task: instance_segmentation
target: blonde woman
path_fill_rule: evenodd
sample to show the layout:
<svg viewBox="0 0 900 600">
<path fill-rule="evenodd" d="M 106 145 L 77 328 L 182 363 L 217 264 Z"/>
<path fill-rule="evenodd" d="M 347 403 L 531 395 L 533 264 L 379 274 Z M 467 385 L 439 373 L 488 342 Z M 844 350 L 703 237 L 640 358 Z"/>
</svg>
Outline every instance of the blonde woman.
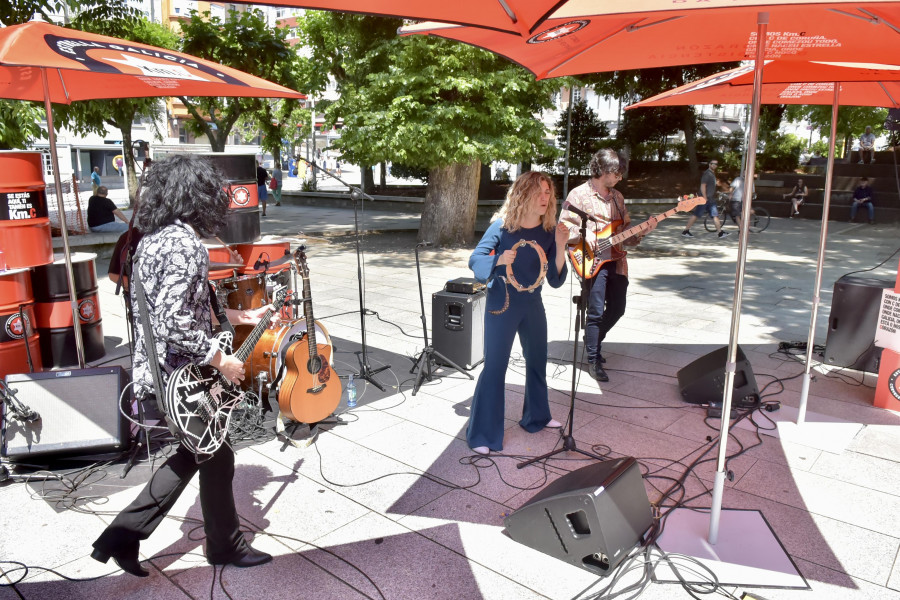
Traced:
<svg viewBox="0 0 900 600">
<path fill-rule="evenodd" d="M 513 183 L 501 208 L 468 261 L 477 280 L 488 283 L 484 338 L 484 367 L 476 385 L 467 432 L 468 445 L 478 454 L 487 454 L 491 451 L 501 451 L 503 446 L 505 398 L 505 376 L 514 339 L 519 335 L 526 363 L 525 397 L 520 427 L 532 433 L 547 427 L 558 428 L 562 425 L 551 417 L 546 379 L 547 349 L 547 321 L 539 286 L 531 291 L 520 291 L 507 280 L 507 265 L 515 264 L 513 277 L 525 287 L 540 279 L 543 266 L 540 254 L 531 244 L 540 247 L 546 260 L 546 281 L 554 288 L 560 287 L 566 279 L 565 249 L 569 233 L 566 225 L 556 222 L 557 203 L 554 184 L 547 174 L 527 171 Z M 517 250 L 513 249 L 521 240 L 530 243 Z"/>
</svg>

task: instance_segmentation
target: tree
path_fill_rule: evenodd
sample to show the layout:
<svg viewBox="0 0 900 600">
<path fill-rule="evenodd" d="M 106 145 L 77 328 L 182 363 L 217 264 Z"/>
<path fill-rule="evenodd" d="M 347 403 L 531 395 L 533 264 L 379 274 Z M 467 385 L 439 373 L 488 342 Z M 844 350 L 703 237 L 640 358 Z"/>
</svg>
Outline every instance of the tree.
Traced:
<svg viewBox="0 0 900 600">
<path fill-rule="evenodd" d="M 626 111 L 620 128 L 617 133 L 617 138 L 631 148 L 631 158 L 647 158 L 648 154 L 656 156 L 657 160 L 661 161 L 665 159 L 667 149 L 666 144 L 668 137 L 675 134 L 680 130 L 683 116 L 678 107 L 653 107 Z M 696 122 L 693 127 L 697 127 Z"/>
<path fill-rule="evenodd" d="M 580 79 L 586 83 L 594 86 L 598 93 L 608 95 L 630 104 L 657 94 L 738 65 L 737 63 L 714 63 L 706 64 L 668 67 L 601 73 L 585 76 Z M 697 119 L 692 106 L 679 106 L 658 114 L 666 120 L 659 120 L 659 130 L 651 134 L 650 139 L 658 139 L 663 136 L 675 126 L 684 132 L 686 149 L 692 176 L 699 177 L 700 172 L 696 146 L 697 128 Z"/>
<path fill-rule="evenodd" d="M 227 19 L 211 16 L 209 12 L 199 13 L 193 10 L 189 20 L 181 25 L 183 37 L 182 50 L 187 53 L 237 69 L 293 89 L 300 87 L 297 69 L 297 54 L 286 41 L 288 30 L 284 28 L 271 28 L 260 10 L 241 12 L 230 11 Z M 247 125 L 274 138 L 280 139 L 277 126 L 273 126 L 272 114 L 268 109 L 268 100 L 260 98 L 179 97 L 193 118 L 187 126 L 196 135 L 206 135 L 214 152 L 223 152 L 228 137 L 242 116 Z"/>
<path fill-rule="evenodd" d="M 533 115 L 551 106 L 550 96 L 557 83 L 537 81 L 523 69 L 486 51 L 451 41 L 415 36 L 404 38 L 393 36 L 373 41 L 363 56 L 350 52 L 340 66 L 346 74 L 340 97 L 329 110 L 330 116 L 343 118 L 342 138 L 336 143 L 347 161 L 366 166 L 386 161 L 430 169 L 418 239 L 446 246 L 473 242 L 481 162 L 496 160 L 518 161 L 531 159 L 543 145 L 544 126 Z M 349 27 L 348 38 L 338 45 L 356 49 L 358 40 Z M 355 30 L 365 31 L 368 17 L 349 16 L 360 21 Z"/>
<path fill-rule="evenodd" d="M 601 140 L 609 135 L 609 131 L 605 123 L 599 120 L 594 111 L 588 107 L 586 101 L 573 102 L 571 114 L 571 128 L 569 132 L 568 111 L 562 111 L 556 124 L 557 138 L 560 150 L 565 151 L 570 146 L 568 161 L 570 171 L 580 174 L 584 173 L 590 162 L 592 155 L 599 149 Z M 565 156 L 558 161 L 561 169 L 565 170 Z"/>
<path fill-rule="evenodd" d="M 120 129 L 122 136 L 123 155 L 129 180 L 130 201 L 134 201 L 137 190 L 137 182 L 134 155 L 131 149 L 133 145 L 132 124 L 139 117 L 151 118 L 155 121 L 163 109 L 162 101 L 156 97 L 81 101 L 56 107 L 57 127 L 67 126 L 81 134 L 93 132 L 102 134 L 108 126 Z M 71 24 L 76 28 L 164 48 L 175 49 L 178 43 L 178 36 L 166 27 L 143 19 L 115 19 L 96 21 L 79 15 Z"/>
<path fill-rule="evenodd" d="M 836 148 L 841 148 L 840 154 L 845 157 L 852 147 L 853 140 L 864 132 L 866 126 L 871 126 L 877 137 L 883 130 L 883 126 L 889 110 L 883 108 L 865 107 L 840 106 L 838 115 Z M 824 139 L 830 136 L 831 127 L 832 107 L 827 105 L 812 106 L 800 105 L 791 105 L 786 108 L 785 117 L 792 121 L 808 120 Z"/>
</svg>

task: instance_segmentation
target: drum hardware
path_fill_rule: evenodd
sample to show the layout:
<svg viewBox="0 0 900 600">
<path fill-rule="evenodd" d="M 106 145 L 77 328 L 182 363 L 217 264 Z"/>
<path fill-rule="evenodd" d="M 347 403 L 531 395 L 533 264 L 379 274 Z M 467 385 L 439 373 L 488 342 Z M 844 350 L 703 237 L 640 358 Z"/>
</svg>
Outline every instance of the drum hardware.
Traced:
<svg viewBox="0 0 900 600">
<path fill-rule="evenodd" d="M 245 268 L 245 265 L 242 263 L 218 262 L 209 262 L 209 270 L 239 269 Z"/>
</svg>

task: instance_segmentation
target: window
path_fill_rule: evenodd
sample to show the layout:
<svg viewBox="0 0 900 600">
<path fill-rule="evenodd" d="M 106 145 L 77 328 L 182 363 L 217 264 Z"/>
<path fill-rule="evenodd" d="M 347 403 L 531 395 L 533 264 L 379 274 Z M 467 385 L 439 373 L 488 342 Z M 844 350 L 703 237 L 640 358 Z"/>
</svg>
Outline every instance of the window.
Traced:
<svg viewBox="0 0 900 600">
<path fill-rule="evenodd" d="M 573 93 L 573 102 L 577 103 L 581 101 L 583 96 L 583 88 L 578 87 L 580 88 L 574 88 Z"/>
<path fill-rule="evenodd" d="M 43 169 L 46 176 L 51 177 L 53 176 L 53 172 L 51 156 L 49 152 L 42 152 L 41 155 L 42 157 Z"/>
</svg>

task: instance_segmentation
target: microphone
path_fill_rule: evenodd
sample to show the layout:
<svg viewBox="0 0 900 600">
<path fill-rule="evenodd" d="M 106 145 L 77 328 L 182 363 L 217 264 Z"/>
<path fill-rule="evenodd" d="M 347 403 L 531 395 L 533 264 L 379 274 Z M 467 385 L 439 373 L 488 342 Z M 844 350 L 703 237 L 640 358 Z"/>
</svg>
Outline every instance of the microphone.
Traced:
<svg viewBox="0 0 900 600">
<path fill-rule="evenodd" d="M 584 211 L 578 208 L 573 205 L 567 200 L 562 206 L 562 210 L 567 210 L 570 212 L 579 216 L 583 219 L 592 221 L 599 224 L 602 222 L 596 217 L 588 214 Z"/>
<path fill-rule="evenodd" d="M 423 242 L 419 242 L 417 245 L 417 247 L 432 247 L 433 245 L 433 243 L 432 242 L 424 241 Z"/>
<path fill-rule="evenodd" d="M 256 261 L 254 265 L 254 270 L 258 270 L 262 267 L 264 266 L 268 269 L 269 261 L 261 258 L 261 257 L 256 260 Z"/>
</svg>

